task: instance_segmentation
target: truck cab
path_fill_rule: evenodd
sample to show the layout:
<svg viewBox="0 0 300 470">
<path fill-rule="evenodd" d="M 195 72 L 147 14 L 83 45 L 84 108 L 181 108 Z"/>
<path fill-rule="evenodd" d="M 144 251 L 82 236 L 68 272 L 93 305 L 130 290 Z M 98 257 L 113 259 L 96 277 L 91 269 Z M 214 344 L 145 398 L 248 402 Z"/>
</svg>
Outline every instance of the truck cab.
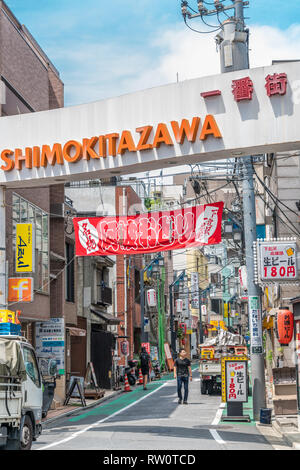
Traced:
<svg viewBox="0 0 300 470">
<path fill-rule="evenodd" d="M 32 442 L 41 434 L 42 428 L 42 409 L 43 397 L 42 378 L 34 348 L 30 344 L 26 339 L 20 336 L 7 335 L 9 336 L 0 336 L 0 449 L 27 450 L 31 448 Z"/>
</svg>

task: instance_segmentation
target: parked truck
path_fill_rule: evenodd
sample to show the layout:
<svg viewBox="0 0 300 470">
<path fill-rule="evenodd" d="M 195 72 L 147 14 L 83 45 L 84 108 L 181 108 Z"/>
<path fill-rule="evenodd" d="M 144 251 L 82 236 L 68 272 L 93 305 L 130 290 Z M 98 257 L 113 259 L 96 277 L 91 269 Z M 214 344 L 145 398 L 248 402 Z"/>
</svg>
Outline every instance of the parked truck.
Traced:
<svg viewBox="0 0 300 470">
<path fill-rule="evenodd" d="M 221 358 L 225 356 L 240 355 L 247 355 L 247 347 L 244 338 L 240 335 L 234 334 L 227 331 L 221 330 L 217 336 L 212 338 L 207 339 L 204 343 L 199 345 L 199 356 L 200 388 L 201 394 L 221 394 Z"/>
<path fill-rule="evenodd" d="M 9 336 L 0 336 L 0 450 L 30 450 L 33 441 L 37 439 L 42 431 L 43 389 L 42 378 L 34 348 L 30 344 L 26 339 L 20 336 L 7 335 Z"/>
</svg>

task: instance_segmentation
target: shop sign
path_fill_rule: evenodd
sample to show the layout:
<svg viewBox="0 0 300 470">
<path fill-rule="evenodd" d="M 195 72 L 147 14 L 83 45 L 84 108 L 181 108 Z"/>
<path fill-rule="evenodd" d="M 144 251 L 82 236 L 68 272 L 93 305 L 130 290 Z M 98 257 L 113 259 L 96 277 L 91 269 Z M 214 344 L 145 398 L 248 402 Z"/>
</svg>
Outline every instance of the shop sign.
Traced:
<svg viewBox="0 0 300 470">
<path fill-rule="evenodd" d="M 148 342 L 143 342 L 145 343 L 141 343 L 141 348 L 143 348 L 144 347 L 149 355 L 151 354 L 150 343 Z"/>
<path fill-rule="evenodd" d="M 176 313 L 182 313 L 183 309 L 183 300 L 181 299 L 177 299 L 176 302 Z"/>
<path fill-rule="evenodd" d="M 239 278 L 241 287 L 243 291 L 246 291 L 247 289 L 247 270 L 246 266 L 241 266 L 239 269 Z"/>
<path fill-rule="evenodd" d="M 156 307 L 157 305 L 157 298 L 155 289 L 149 289 L 147 292 L 147 302 L 149 307 Z"/>
<path fill-rule="evenodd" d="M 73 219 L 75 231 L 76 251 L 76 256 L 98 256 L 124 254 L 129 255 L 171 250 L 207 245 L 217 244 L 221 243 L 221 225 L 224 202 L 208 204 L 170 211 L 151 212 L 132 216 L 106 217 L 78 218 Z"/>
<path fill-rule="evenodd" d="M 128 355 L 129 351 L 129 345 L 128 341 L 123 341 L 120 346 L 121 346 L 121 353 L 126 356 Z"/>
<path fill-rule="evenodd" d="M 47 376 L 49 361 L 55 359 L 56 360 L 58 372 L 59 375 L 64 375 L 65 371 L 65 335 L 64 318 L 51 318 L 50 320 L 43 322 L 36 322 L 36 352 L 42 372 Z"/>
<path fill-rule="evenodd" d="M 199 307 L 199 276 L 198 272 L 192 272 L 191 275 L 191 308 L 196 309 L 200 308 Z"/>
<path fill-rule="evenodd" d="M 29 278 L 21 277 L 16 278 L 8 278 L 8 302 L 33 302 L 34 298 L 33 285 L 34 287 L 34 279 L 30 277 Z"/>
<path fill-rule="evenodd" d="M 23 273 L 34 272 L 34 249 L 33 228 L 32 224 L 23 223 L 25 224 L 16 224 L 16 272 Z"/>
<path fill-rule="evenodd" d="M 247 373 L 248 360 L 247 356 L 234 356 L 230 357 L 226 357 L 222 358 L 221 363 L 221 367 L 222 375 L 221 373 L 222 387 L 222 401 L 229 403 L 243 403 L 248 401 L 248 371 Z"/>
<path fill-rule="evenodd" d="M 252 354 L 262 354 L 263 352 L 262 326 L 262 318 L 261 311 L 260 300 L 258 296 L 249 296 L 249 322 L 250 330 L 251 344 Z"/>
<path fill-rule="evenodd" d="M 264 285 L 278 282 L 279 284 L 294 283 L 298 280 L 297 257 L 297 244 L 296 239 L 290 240 L 277 240 L 275 239 L 271 241 L 265 241 L 257 240 L 257 264 L 256 268 L 257 274 L 256 279 L 256 283 Z"/>
</svg>

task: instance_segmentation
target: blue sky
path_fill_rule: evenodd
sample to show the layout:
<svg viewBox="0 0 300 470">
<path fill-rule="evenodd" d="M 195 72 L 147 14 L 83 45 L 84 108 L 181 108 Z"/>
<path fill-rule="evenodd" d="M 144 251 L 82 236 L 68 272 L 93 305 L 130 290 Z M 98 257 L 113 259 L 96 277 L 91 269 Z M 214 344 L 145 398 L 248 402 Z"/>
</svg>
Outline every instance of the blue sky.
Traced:
<svg viewBox="0 0 300 470">
<path fill-rule="evenodd" d="M 179 0 L 114 0 L 110 2 L 98 0 L 7 0 L 8 5 L 21 23 L 24 23 L 58 69 L 65 84 L 65 92 L 66 106 L 96 100 L 174 81 L 178 72 L 180 80 L 197 76 L 218 73 L 218 57 L 215 51 L 214 34 L 204 35 L 193 33 L 186 28 L 182 20 Z M 250 7 L 246 12 L 251 32 L 252 66 L 269 65 L 272 58 L 300 58 L 300 0 L 250 0 Z M 188 4 L 197 9 L 197 0 L 190 0 Z M 201 24 L 195 19 L 191 24 L 195 29 Z"/>
</svg>

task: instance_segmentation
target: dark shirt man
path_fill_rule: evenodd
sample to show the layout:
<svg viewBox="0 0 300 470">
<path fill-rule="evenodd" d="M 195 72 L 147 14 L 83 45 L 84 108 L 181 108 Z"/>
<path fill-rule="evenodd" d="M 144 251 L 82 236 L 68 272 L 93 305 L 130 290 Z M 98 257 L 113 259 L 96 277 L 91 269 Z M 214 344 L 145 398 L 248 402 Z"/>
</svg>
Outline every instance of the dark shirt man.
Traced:
<svg viewBox="0 0 300 470">
<path fill-rule="evenodd" d="M 174 367 L 174 378 L 177 379 L 178 404 L 182 403 L 182 385 L 184 385 L 184 397 L 183 404 L 187 404 L 188 395 L 188 391 L 189 377 L 192 382 L 191 362 L 186 356 L 188 355 L 184 349 L 180 349 L 179 357 L 175 360 Z"/>
<path fill-rule="evenodd" d="M 140 356 L 141 370 L 143 377 L 143 386 L 144 390 L 148 389 L 146 387 L 149 374 L 149 370 L 150 358 L 149 354 L 147 352 L 145 347 L 142 347 Z"/>
</svg>

